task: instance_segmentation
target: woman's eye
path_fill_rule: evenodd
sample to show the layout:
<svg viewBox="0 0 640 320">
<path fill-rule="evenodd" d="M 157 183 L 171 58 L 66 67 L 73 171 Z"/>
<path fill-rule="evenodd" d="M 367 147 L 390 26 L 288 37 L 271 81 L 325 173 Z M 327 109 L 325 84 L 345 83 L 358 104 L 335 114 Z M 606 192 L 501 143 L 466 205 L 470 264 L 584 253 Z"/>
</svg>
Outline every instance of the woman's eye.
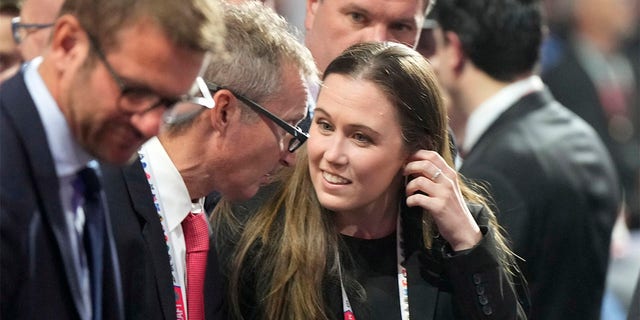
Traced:
<svg viewBox="0 0 640 320">
<path fill-rule="evenodd" d="M 318 121 L 317 124 L 320 130 L 325 131 L 330 131 L 332 128 L 330 124 L 324 121 Z"/>
<path fill-rule="evenodd" d="M 353 136 L 353 137 L 357 142 L 362 143 L 371 143 L 371 139 L 367 136 L 361 133 L 355 133 Z"/>
</svg>

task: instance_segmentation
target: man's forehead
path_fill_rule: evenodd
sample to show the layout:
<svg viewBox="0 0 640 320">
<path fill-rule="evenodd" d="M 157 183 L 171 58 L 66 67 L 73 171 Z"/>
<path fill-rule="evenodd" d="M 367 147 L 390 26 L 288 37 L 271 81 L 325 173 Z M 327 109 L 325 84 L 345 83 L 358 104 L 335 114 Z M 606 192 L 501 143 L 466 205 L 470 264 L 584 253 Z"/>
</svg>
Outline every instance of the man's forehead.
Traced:
<svg viewBox="0 0 640 320">
<path fill-rule="evenodd" d="M 282 106 L 276 113 L 285 121 L 293 124 L 298 122 L 303 119 L 306 115 L 308 110 L 307 99 L 300 99 L 297 95 L 294 99 L 287 101 L 287 105 Z"/>
<path fill-rule="evenodd" d="M 395 12 L 396 18 L 403 18 L 412 17 L 418 15 L 422 16 L 430 0 L 323 0 L 323 2 L 333 2 L 333 5 L 342 9 L 349 8 L 359 9 L 373 13 L 382 12 L 389 13 L 385 8 L 393 7 Z"/>
<path fill-rule="evenodd" d="M 272 96 L 268 97 L 264 100 L 265 106 L 268 110 L 275 114 L 284 120 L 294 124 L 306 116 L 308 109 L 309 93 L 307 83 L 300 77 L 296 77 L 289 73 L 279 91 Z"/>
<path fill-rule="evenodd" d="M 37 0 L 28 0 L 23 3 L 21 14 L 25 19 L 43 19 L 42 21 L 38 20 L 34 22 L 37 23 L 45 23 L 52 22 L 58 15 L 61 5 L 62 7 L 63 0 L 49 0 L 45 1 Z M 31 21 L 27 21 L 30 23 L 34 23 Z"/>
</svg>

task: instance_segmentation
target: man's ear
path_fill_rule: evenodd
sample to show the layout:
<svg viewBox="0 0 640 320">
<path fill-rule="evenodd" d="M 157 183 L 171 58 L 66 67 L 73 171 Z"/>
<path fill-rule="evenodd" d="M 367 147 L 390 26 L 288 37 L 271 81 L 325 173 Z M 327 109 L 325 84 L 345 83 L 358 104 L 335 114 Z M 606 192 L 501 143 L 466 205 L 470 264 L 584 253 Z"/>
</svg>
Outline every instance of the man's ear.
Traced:
<svg viewBox="0 0 640 320">
<path fill-rule="evenodd" d="M 450 57 L 449 61 L 450 65 L 448 67 L 455 71 L 457 75 L 462 72 L 467 58 L 464 50 L 463 45 L 459 37 L 456 33 L 450 31 L 444 32 L 445 43 L 447 43 L 446 49 L 447 53 Z"/>
<path fill-rule="evenodd" d="M 84 62 L 90 48 L 89 40 L 86 33 L 75 16 L 67 14 L 58 18 L 54 26 L 51 40 L 50 49 L 48 54 L 53 56 L 56 62 L 55 66 L 58 71 L 63 71 L 69 69 L 71 65 Z"/>
<path fill-rule="evenodd" d="M 306 10 L 306 14 L 304 24 L 307 31 L 311 29 L 312 28 L 316 13 L 319 5 L 322 0 L 307 0 Z"/>
<path fill-rule="evenodd" d="M 223 89 L 218 91 L 212 96 L 215 103 L 215 108 L 209 110 L 210 115 L 209 119 L 212 127 L 217 131 L 224 132 L 229 126 L 232 121 L 238 121 L 240 115 L 239 102 L 233 94 L 229 90 Z"/>
</svg>

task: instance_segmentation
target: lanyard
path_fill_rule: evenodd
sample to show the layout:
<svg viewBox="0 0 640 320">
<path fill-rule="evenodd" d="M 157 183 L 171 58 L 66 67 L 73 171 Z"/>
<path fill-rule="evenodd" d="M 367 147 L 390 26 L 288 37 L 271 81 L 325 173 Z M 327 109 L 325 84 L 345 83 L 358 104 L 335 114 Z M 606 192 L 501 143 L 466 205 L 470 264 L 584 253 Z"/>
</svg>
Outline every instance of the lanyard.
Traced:
<svg viewBox="0 0 640 320">
<path fill-rule="evenodd" d="M 409 311 L 408 288 L 407 273 L 406 269 L 402 264 L 405 258 L 401 247 L 402 239 L 402 235 L 400 213 L 398 213 L 396 233 L 397 233 L 396 239 L 397 255 L 397 273 L 400 308 L 402 320 L 410 320 Z M 338 255 L 338 269 L 340 280 L 343 308 L 344 320 L 356 320 L 348 297 L 344 286 L 340 260 Z"/>
<path fill-rule="evenodd" d="M 155 208 L 162 226 L 164 238 L 166 243 L 169 259 L 175 296 L 176 310 L 176 315 L 178 320 L 186 320 L 186 313 L 182 290 L 180 284 L 177 280 L 178 279 L 173 252 L 171 247 L 167 230 L 168 230 L 167 222 L 162 213 L 163 211 L 155 184 L 155 177 L 151 172 L 151 168 L 145 160 L 146 156 L 141 149 L 138 153 L 144 171 L 146 175 L 148 184 L 149 184 L 153 199 Z"/>
</svg>

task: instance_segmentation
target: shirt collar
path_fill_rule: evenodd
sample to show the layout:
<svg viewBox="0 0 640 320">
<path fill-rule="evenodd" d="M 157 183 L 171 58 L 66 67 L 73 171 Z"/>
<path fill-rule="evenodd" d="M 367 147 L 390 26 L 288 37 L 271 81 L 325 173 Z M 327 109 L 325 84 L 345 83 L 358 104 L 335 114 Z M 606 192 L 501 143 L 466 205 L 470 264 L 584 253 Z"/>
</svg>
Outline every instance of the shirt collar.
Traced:
<svg viewBox="0 0 640 320">
<path fill-rule="evenodd" d="M 534 75 L 510 84 L 505 87 L 477 107 L 470 116 L 467 123 L 464 141 L 461 147 L 464 153 L 468 153 L 473 147 L 479 139 L 495 120 L 503 113 L 524 96 L 535 91 L 543 91 L 544 85 L 539 76 Z"/>
<path fill-rule="evenodd" d="M 157 137 L 153 137 L 142 146 L 140 151 L 143 155 L 147 166 L 146 171 L 151 175 L 154 186 L 157 191 L 158 201 L 162 208 L 163 215 L 166 220 L 169 231 L 173 231 L 176 227 L 180 226 L 182 222 L 189 212 L 194 212 L 198 209 L 197 205 L 201 202 L 196 203 L 192 203 L 186 186 L 179 172 L 173 163 L 166 151 Z M 198 212 L 204 212 L 201 208 Z M 203 205 L 204 199 L 201 199 Z"/>
</svg>

